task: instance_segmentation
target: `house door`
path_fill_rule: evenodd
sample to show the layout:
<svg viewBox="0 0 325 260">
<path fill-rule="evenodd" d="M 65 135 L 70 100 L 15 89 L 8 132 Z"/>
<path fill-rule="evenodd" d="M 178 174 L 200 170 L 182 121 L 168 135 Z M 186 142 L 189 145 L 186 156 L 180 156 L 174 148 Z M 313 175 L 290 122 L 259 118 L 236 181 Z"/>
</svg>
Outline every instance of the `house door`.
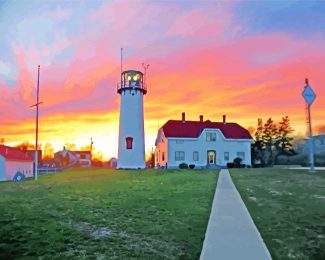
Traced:
<svg viewBox="0 0 325 260">
<path fill-rule="evenodd" d="M 216 152 L 214 151 L 208 151 L 207 154 L 207 161 L 209 165 L 215 164 L 216 160 Z"/>
</svg>

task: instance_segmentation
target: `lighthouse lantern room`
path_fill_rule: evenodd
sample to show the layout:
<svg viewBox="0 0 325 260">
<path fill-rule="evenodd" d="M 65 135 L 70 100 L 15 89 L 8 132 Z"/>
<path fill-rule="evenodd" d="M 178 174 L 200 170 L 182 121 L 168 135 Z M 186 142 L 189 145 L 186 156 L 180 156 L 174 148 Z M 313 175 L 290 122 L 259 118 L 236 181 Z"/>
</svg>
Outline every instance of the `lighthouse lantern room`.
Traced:
<svg viewBox="0 0 325 260">
<path fill-rule="evenodd" d="M 117 93 L 121 95 L 120 104 L 119 133 L 119 141 L 117 167 L 119 169 L 141 169 L 145 168 L 145 154 L 144 131 L 143 99 L 143 95 L 147 94 L 147 89 L 144 81 L 143 72 L 132 70 L 128 70 L 121 73 L 121 81 L 117 87 Z"/>
</svg>

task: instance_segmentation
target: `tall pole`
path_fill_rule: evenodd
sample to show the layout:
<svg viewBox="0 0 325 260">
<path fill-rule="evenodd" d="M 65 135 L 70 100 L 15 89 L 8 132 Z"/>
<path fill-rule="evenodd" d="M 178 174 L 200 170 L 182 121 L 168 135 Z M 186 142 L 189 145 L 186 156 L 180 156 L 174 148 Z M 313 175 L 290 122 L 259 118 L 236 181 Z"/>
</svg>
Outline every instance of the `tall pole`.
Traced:
<svg viewBox="0 0 325 260">
<path fill-rule="evenodd" d="M 90 138 L 91 141 L 90 146 L 90 152 L 91 156 L 90 154 L 90 160 L 92 157 L 92 150 L 93 144 L 93 140 L 94 139 Z"/>
<path fill-rule="evenodd" d="M 311 119 L 311 106 L 313 102 L 316 97 L 315 93 L 313 91 L 309 85 L 309 82 L 307 77 L 305 80 L 305 84 L 306 84 L 304 88 L 303 95 L 308 106 L 307 108 L 308 110 L 308 118 L 309 138 L 309 152 L 310 172 L 315 172 L 314 163 L 314 147 L 312 130 Z"/>
<path fill-rule="evenodd" d="M 315 171 L 314 166 L 314 149 L 313 138 L 311 122 L 311 112 L 310 105 L 308 105 L 308 110 L 309 132 L 310 149 L 309 153 L 310 161 L 310 172 L 314 172 Z"/>
<path fill-rule="evenodd" d="M 38 71 L 37 88 L 37 103 L 29 107 L 36 107 L 36 134 L 35 151 L 34 161 L 35 167 L 35 173 L 34 177 L 36 181 L 37 180 L 38 170 L 38 121 L 39 105 L 43 103 L 39 101 L 39 88 L 40 70 L 40 65 L 38 65 Z"/>
<path fill-rule="evenodd" d="M 38 65 L 38 72 L 37 89 L 37 95 L 36 112 L 36 136 L 35 153 L 35 180 L 37 180 L 38 174 L 38 122 L 39 104 L 39 87 L 40 69 L 40 65 Z"/>
</svg>

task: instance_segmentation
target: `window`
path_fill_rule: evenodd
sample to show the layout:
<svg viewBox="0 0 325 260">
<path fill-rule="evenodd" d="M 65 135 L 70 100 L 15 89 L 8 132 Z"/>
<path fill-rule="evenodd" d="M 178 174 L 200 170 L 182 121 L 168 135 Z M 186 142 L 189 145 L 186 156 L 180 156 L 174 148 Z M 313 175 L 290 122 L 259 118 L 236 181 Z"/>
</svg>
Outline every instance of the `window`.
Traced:
<svg viewBox="0 0 325 260">
<path fill-rule="evenodd" d="M 216 133 L 214 132 L 207 132 L 206 135 L 206 141 L 210 142 L 215 141 L 216 141 Z"/>
<path fill-rule="evenodd" d="M 194 151 L 193 154 L 193 161 L 198 161 L 199 159 L 199 153 L 196 151 Z"/>
<path fill-rule="evenodd" d="M 237 152 L 237 157 L 241 158 L 244 162 L 245 159 L 245 153 L 243 152 Z"/>
<path fill-rule="evenodd" d="M 229 161 L 229 152 L 224 152 L 224 159 L 225 161 Z"/>
<path fill-rule="evenodd" d="M 86 155 L 84 154 L 80 154 L 80 159 L 86 159 Z M 131 144 L 131 146 L 132 146 L 132 145 Z"/>
<path fill-rule="evenodd" d="M 133 139 L 132 137 L 126 137 L 126 149 L 132 149 L 132 145 Z"/>
<path fill-rule="evenodd" d="M 176 144 L 183 144 L 185 142 L 182 140 L 176 140 Z"/>
<path fill-rule="evenodd" d="M 175 160 L 178 161 L 184 161 L 185 159 L 185 152 L 181 151 L 176 151 L 175 154 Z"/>
<path fill-rule="evenodd" d="M 165 161 L 165 154 L 166 153 L 162 152 L 162 161 Z"/>
</svg>

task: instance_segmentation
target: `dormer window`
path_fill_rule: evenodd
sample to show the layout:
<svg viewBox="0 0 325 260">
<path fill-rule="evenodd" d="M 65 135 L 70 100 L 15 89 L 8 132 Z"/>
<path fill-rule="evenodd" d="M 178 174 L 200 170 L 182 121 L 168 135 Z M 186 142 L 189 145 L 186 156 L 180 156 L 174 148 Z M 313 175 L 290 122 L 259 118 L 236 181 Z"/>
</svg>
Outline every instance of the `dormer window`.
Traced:
<svg viewBox="0 0 325 260">
<path fill-rule="evenodd" d="M 211 142 L 216 141 L 216 133 L 214 132 L 207 132 L 206 135 L 206 141 Z"/>
<path fill-rule="evenodd" d="M 126 149 L 132 149 L 133 138 L 131 137 L 126 137 Z"/>
</svg>

